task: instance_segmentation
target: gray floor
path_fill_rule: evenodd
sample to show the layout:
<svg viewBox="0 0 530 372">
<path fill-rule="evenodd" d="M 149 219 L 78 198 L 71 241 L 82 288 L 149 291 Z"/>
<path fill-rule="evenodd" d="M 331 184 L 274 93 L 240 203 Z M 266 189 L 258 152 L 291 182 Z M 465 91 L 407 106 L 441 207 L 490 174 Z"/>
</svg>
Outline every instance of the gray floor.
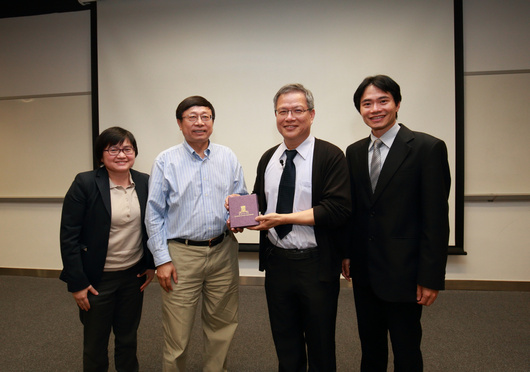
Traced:
<svg viewBox="0 0 530 372">
<path fill-rule="evenodd" d="M 424 332 L 423 347 L 426 371 L 530 371 L 530 292 L 445 291 L 441 293 L 436 303 L 424 311 L 423 320 Z M 0 371 L 7 372 L 81 371 L 82 329 L 75 304 L 64 283 L 56 279 L 9 276 L 0 276 Z M 240 324 L 230 351 L 229 370 L 237 372 L 275 371 L 277 362 L 270 333 L 263 286 L 242 286 L 240 296 Z M 160 371 L 162 340 L 159 285 L 154 282 L 146 291 L 143 317 L 139 333 L 139 355 L 141 371 Z M 338 371 L 358 371 L 360 356 L 359 344 L 356 333 L 355 314 L 351 289 L 345 288 L 340 292 L 337 328 L 337 349 Z M 201 340 L 200 321 L 197 316 L 189 357 L 189 372 L 200 371 L 201 359 Z"/>
</svg>

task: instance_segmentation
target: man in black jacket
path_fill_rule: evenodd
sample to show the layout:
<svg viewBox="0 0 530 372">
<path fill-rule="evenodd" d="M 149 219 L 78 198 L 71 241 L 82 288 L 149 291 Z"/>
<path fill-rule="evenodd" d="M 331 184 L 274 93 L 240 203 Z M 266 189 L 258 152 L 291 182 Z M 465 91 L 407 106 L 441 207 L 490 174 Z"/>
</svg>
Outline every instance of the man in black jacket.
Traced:
<svg viewBox="0 0 530 372">
<path fill-rule="evenodd" d="M 424 133 L 414 132 L 397 122 L 397 114 L 400 107 L 401 97 L 399 85 L 387 76 L 379 75 L 364 79 L 353 96 L 355 106 L 371 130 L 370 136 L 349 146 L 346 153 L 351 179 L 351 190 L 353 205 L 352 239 L 350 257 L 343 261 L 343 275 L 348 279 L 352 275 L 359 333 L 362 347 L 361 371 L 387 371 L 388 347 L 387 333 L 391 336 L 395 371 L 421 371 L 423 367 L 420 345 L 422 332 L 420 322 L 422 307 L 431 305 L 444 285 L 449 232 L 448 213 L 448 199 L 450 187 L 450 176 L 445 142 Z"/>
<path fill-rule="evenodd" d="M 282 143 L 268 150 L 259 161 L 254 191 L 258 196 L 261 216 L 256 218 L 261 224 L 249 229 L 260 230 L 260 270 L 266 270 L 265 286 L 271 327 L 281 371 L 306 371 L 309 364 L 309 371 L 336 371 L 335 348 L 335 327 L 342 253 L 338 251 L 346 244 L 340 240 L 342 228 L 351 214 L 347 164 L 343 153 L 336 145 L 311 137 L 310 130 L 315 114 L 313 97 L 310 91 L 299 84 L 291 84 L 280 88 L 274 99 L 277 127 L 284 139 Z M 289 167 L 291 183 L 285 187 L 283 176 Z M 292 189 L 291 199 L 282 197 L 283 189 Z"/>
</svg>

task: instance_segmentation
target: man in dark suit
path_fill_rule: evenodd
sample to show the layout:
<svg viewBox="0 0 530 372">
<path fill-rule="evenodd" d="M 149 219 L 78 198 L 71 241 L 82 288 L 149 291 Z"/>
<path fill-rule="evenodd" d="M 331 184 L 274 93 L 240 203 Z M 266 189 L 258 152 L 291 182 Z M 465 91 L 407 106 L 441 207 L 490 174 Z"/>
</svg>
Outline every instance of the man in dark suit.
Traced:
<svg viewBox="0 0 530 372">
<path fill-rule="evenodd" d="M 339 239 L 350 214 L 349 178 L 344 154 L 336 145 L 311 137 L 310 130 L 315 114 L 313 97 L 310 91 L 300 84 L 289 84 L 279 90 L 274 99 L 277 127 L 285 141 L 265 152 L 259 163 L 254 191 L 258 196 L 261 215 L 256 218 L 261 224 L 250 229 L 260 230 L 260 270 L 266 270 L 265 286 L 271 327 L 279 363 L 279 371 L 307 371 L 309 366 L 309 371 L 336 371 L 335 348 L 335 330 L 342 252 L 345 242 Z M 287 169 L 293 166 L 290 186 L 283 182 Z M 281 195 L 284 189 L 291 189 L 293 193 L 289 202 Z"/>
<path fill-rule="evenodd" d="M 394 358 L 395 371 L 421 371 L 423 367 L 420 345 L 422 332 L 420 320 L 423 306 L 430 306 L 444 286 L 449 231 L 448 214 L 448 199 L 450 187 L 450 178 L 446 146 L 444 142 L 425 133 L 413 132 L 402 124 L 397 124 L 397 116 L 401 100 L 400 86 L 388 76 L 378 75 L 364 79 L 354 94 L 354 102 L 364 121 L 371 129 L 370 136 L 349 146 L 346 153 L 350 173 L 353 208 L 352 239 L 349 257 L 343 261 L 343 274 L 348 280 L 352 275 L 359 333 L 362 349 L 361 371 L 386 371 L 388 358 L 387 334 L 390 333 Z"/>
</svg>

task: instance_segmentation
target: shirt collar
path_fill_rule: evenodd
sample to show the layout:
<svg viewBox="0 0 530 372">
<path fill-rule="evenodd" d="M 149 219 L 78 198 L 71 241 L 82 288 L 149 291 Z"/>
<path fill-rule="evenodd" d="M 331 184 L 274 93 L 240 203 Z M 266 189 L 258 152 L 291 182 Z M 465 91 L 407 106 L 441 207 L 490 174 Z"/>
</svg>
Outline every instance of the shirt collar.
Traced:
<svg viewBox="0 0 530 372">
<path fill-rule="evenodd" d="M 203 160 L 196 152 L 187 142 L 185 139 L 183 143 L 185 149 L 193 156 L 201 160 Z M 212 141 L 208 140 L 208 146 L 206 150 L 204 151 L 205 155 L 205 158 L 209 158 L 211 151 L 211 142 Z"/>
<path fill-rule="evenodd" d="M 309 156 L 315 140 L 314 136 L 311 135 L 305 140 L 295 149 L 301 157 L 305 160 Z M 284 154 L 285 150 L 289 150 L 283 141 L 280 145 L 280 150 L 282 155 L 280 157 L 285 156 Z"/>
<path fill-rule="evenodd" d="M 122 186 L 120 186 L 115 184 L 109 177 L 109 187 L 110 189 L 114 189 L 120 187 Z M 129 180 L 130 184 L 127 188 L 136 186 L 135 185 L 134 181 L 133 181 L 131 173 L 129 171 Z"/>
<path fill-rule="evenodd" d="M 396 137 L 398 132 L 399 132 L 400 126 L 399 124 L 395 123 L 392 127 L 379 138 L 384 145 L 389 148 L 391 147 Z M 371 140 L 369 148 L 370 149 L 373 147 L 374 141 L 378 138 L 373 135 L 373 133 L 370 133 L 370 138 Z"/>
</svg>

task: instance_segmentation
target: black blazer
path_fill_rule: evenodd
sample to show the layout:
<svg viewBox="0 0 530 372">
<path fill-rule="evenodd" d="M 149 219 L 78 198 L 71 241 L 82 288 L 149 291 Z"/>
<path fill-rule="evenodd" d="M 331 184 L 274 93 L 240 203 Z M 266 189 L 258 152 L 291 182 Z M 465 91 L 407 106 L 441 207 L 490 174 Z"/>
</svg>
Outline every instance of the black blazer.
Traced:
<svg viewBox="0 0 530 372">
<path fill-rule="evenodd" d="M 108 172 L 104 166 L 96 170 L 80 173 L 75 178 L 65 197 L 62 210 L 60 233 L 60 242 L 63 267 L 60 278 L 68 284 L 68 291 L 75 292 L 84 289 L 91 285 L 96 289 L 102 275 L 106 259 L 111 221 L 111 211 L 110 190 Z M 152 254 L 147 247 L 147 235 L 144 222 L 148 190 L 148 175 L 131 169 L 131 175 L 134 182 L 141 210 L 144 256 L 142 262 L 141 272 L 149 268 L 154 269 Z"/>
<path fill-rule="evenodd" d="M 431 289 L 439 290 L 444 288 L 444 284 L 449 232 L 448 211 L 448 199 L 451 181 L 447 157 L 447 150 L 444 142 L 432 136 L 418 132 L 413 132 L 400 123 L 401 127 L 384 163 L 374 194 L 372 194 L 368 167 L 368 149 L 371 138 L 366 138 L 348 146 L 346 153 L 351 181 L 351 191 L 353 202 L 353 221 L 351 227 L 351 274 L 355 285 L 370 285 L 379 297 L 387 301 L 416 301 L 416 288 L 418 284 Z"/>
<path fill-rule="evenodd" d="M 317 244 L 320 251 L 321 269 L 319 275 L 320 280 L 328 280 L 340 274 L 341 270 L 341 262 L 347 243 L 344 233 L 344 227 L 351 215 L 351 201 L 349 191 L 349 178 L 346 160 L 343 152 L 336 146 L 323 140 L 315 139 L 312 176 L 312 204 L 314 212 L 315 224 L 314 228 Z M 256 179 L 253 192 L 257 194 L 261 214 L 265 213 L 267 206 L 265 195 L 265 170 L 272 156 L 279 145 L 277 145 L 264 153 L 258 165 Z M 261 271 L 266 270 L 266 265 L 269 243 L 266 235 L 268 231 L 260 231 L 260 260 L 259 267 Z"/>
</svg>

